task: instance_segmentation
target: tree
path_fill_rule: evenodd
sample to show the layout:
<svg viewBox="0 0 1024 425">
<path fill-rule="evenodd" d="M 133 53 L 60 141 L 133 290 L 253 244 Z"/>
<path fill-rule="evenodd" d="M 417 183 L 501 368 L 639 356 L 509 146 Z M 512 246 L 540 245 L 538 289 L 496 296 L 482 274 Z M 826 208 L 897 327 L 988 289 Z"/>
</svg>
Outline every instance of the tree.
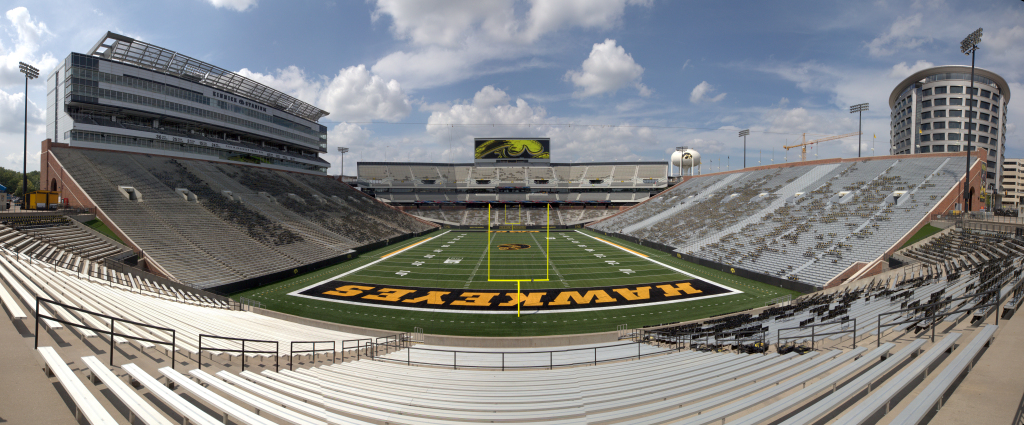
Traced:
<svg viewBox="0 0 1024 425">
<path fill-rule="evenodd" d="M 21 172 L 0 167 L 0 185 L 7 187 L 6 192 L 15 196 L 21 197 L 24 193 L 22 186 L 23 180 Z M 39 171 L 33 171 L 28 173 L 28 180 L 29 192 L 34 191 L 39 189 L 39 181 L 40 175 Z"/>
</svg>

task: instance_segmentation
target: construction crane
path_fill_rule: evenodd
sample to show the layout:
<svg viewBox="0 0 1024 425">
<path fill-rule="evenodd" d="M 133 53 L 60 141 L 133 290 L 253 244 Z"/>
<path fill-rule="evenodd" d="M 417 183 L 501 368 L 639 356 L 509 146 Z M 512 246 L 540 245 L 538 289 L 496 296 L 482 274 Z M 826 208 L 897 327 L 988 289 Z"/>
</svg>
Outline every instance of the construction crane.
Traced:
<svg viewBox="0 0 1024 425">
<path fill-rule="evenodd" d="M 792 148 L 801 147 L 801 161 L 806 161 L 807 146 L 822 142 L 840 139 L 848 137 L 860 135 L 861 131 L 852 133 L 834 136 L 827 137 L 825 138 L 807 141 L 806 138 L 806 133 L 803 133 L 803 142 L 799 144 L 788 146 L 783 146 L 787 151 Z"/>
</svg>

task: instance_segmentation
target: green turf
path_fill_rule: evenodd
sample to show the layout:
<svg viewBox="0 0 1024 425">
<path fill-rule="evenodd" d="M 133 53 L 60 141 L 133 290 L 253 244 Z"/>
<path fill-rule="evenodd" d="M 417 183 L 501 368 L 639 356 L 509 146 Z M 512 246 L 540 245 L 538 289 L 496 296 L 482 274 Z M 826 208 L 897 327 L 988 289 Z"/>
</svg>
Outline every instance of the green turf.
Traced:
<svg viewBox="0 0 1024 425">
<path fill-rule="evenodd" d="M 913 235 L 901 248 L 901 249 L 914 244 L 926 238 L 942 231 L 943 229 L 933 226 L 931 224 L 927 224 Z"/>
<path fill-rule="evenodd" d="M 87 226 L 105 235 L 119 243 L 124 244 L 122 240 L 99 219 L 94 219 L 84 223 Z"/>
<path fill-rule="evenodd" d="M 592 238 L 597 237 L 648 256 L 662 263 L 739 290 L 745 293 L 703 300 L 633 308 L 576 312 L 532 314 L 520 316 L 501 314 L 472 314 L 431 311 L 412 311 L 353 305 L 294 297 L 286 294 L 380 259 L 384 255 L 427 239 L 435 238 L 345 277 L 341 280 L 399 286 L 493 289 L 515 287 L 516 282 L 487 282 L 487 233 L 454 230 L 447 233 L 440 231 L 364 254 L 350 261 L 281 282 L 232 295 L 258 300 L 270 309 L 321 320 L 407 332 L 418 326 L 426 333 L 477 336 L 529 336 L 614 331 L 619 324 L 635 327 L 697 319 L 759 307 L 774 297 L 801 294 L 686 262 L 668 254 L 589 231 L 551 232 L 552 241 L 545 239 L 545 233 L 491 233 L 491 278 L 523 279 L 550 277 L 548 282 L 522 282 L 523 289 L 605 286 L 660 282 L 682 278 L 678 273 Z M 495 249 L 502 244 L 531 245 L 527 249 L 504 251 Z M 550 270 L 545 260 L 549 242 L 550 246 Z M 461 257 L 457 265 L 444 262 Z M 619 269 L 629 269 L 636 273 L 625 273 Z"/>
</svg>

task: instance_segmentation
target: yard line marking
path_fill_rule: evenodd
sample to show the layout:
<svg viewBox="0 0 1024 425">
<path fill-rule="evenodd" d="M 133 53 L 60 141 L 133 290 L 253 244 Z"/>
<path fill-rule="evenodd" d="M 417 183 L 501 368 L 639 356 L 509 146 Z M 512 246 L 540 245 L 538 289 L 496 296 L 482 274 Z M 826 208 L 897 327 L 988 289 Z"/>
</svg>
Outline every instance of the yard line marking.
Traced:
<svg viewBox="0 0 1024 425">
<path fill-rule="evenodd" d="M 648 258 L 648 256 L 644 254 L 635 251 L 624 247 L 614 243 L 607 241 L 603 239 L 587 235 L 587 236 L 610 245 L 614 246 L 623 250 L 644 258 Z"/>
<path fill-rule="evenodd" d="M 431 238 L 424 240 L 403 248 L 391 252 L 381 257 L 381 259 L 385 259 L 389 257 L 393 256 L 410 249 L 414 247 L 429 241 L 448 233 L 447 230 L 446 232 Z"/>
</svg>

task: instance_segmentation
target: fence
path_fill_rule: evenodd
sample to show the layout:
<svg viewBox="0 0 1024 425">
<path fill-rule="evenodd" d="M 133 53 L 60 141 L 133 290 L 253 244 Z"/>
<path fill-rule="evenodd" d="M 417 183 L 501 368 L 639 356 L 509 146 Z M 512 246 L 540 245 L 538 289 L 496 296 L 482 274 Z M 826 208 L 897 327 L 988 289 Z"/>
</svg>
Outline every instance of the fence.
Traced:
<svg viewBox="0 0 1024 425">
<path fill-rule="evenodd" d="M 303 354 L 310 353 L 315 356 L 318 352 L 325 351 L 331 351 L 332 355 L 331 356 L 332 364 L 335 364 L 336 354 L 336 345 L 335 341 L 293 341 L 290 343 L 289 362 L 289 370 L 293 370 L 294 358 L 294 354 Z M 295 350 L 295 344 L 312 344 L 312 348 L 309 350 Z M 316 350 L 316 344 L 330 344 L 330 349 L 326 349 Z"/>
<path fill-rule="evenodd" d="M 606 346 L 557 350 L 503 352 L 485 351 L 448 350 L 407 346 L 407 357 L 405 361 L 381 357 L 376 360 L 403 363 L 409 365 L 451 367 L 455 370 L 461 369 L 499 369 L 503 371 L 509 369 L 533 369 L 590 365 L 623 360 L 638 359 L 649 356 L 679 351 L 678 346 L 672 349 L 646 353 L 642 352 L 643 342 L 637 341 Z M 435 363 L 416 361 L 411 361 L 411 354 L 414 350 L 425 352 L 450 353 L 453 359 L 452 363 Z M 548 354 L 549 360 L 548 365 L 508 366 L 506 362 L 520 356 L 535 356 L 539 354 Z M 554 354 L 559 353 L 588 352 L 593 351 L 593 360 L 581 362 L 554 363 Z M 597 356 L 600 350 L 633 345 L 637 346 L 637 354 L 628 356 L 602 359 Z M 488 364 L 459 364 L 458 359 L 459 354 L 483 356 L 494 358 L 500 358 L 501 362 L 499 366 Z"/>
<path fill-rule="evenodd" d="M 278 341 L 261 340 L 227 337 L 204 334 L 199 334 L 198 355 L 199 370 L 202 368 L 202 354 L 203 350 L 231 353 L 241 353 L 242 367 L 243 372 L 246 368 L 246 354 L 274 354 L 275 362 L 275 372 L 279 370 L 279 366 L 280 354 Z M 204 338 L 217 340 L 238 341 L 242 344 L 240 350 L 211 347 L 204 347 L 203 342 Z M 275 351 L 263 350 L 246 350 L 246 342 L 251 343 L 259 343 L 274 344 Z"/>
<path fill-rule="evenodd" d="M 801 326 L 785 328 L 781 328 L 777 330 L 777 334 L 776 347 L 778 351 L 782 345 L 783 340 L 789 340 L 806 338 L 810 338 L 812 351 L 814 349 L 815 337 L 847 334 L 851 334 L 852 340 L 852 348 L 856 348 L 856 333 L 857 327 L 856 322 L 856 318 L 852 319 L 844 319 L 831 322 L 811 324 Z M 846 323 L 853 322 L 851 330 L 843 330 L 831 332 L 820 333 L 816 332 L 816 328 L 822 326 L 840 325 L 842 329 Z M 809 327 L 812 333 L 803 335 L 796 335 L 784 337 L 781 336 L 782 331 L 791 330 L 798 330 L 806 329 Z"/>
<path fill-rule="evenodd" d="M 913 324 L 921 328 L 920 323 L 932 320 L 927 325 L 923 326 L 925 330 L 931 329 L 931 340 L 934 342 L 936 328 L 941 319 L 952 315 L 970 312 L 981 309 L 985 311 L 983 318 L 987 317 L 991 311 L 996 310 L 1001 303 L 999 295 L 1001 287 L 996 288 L 983 292 L 965 296 L 943 300 L 928 304 L 878 314 L 877 321 L 877 339 L 876 346 L 880 346 L 883 329 L 906 324 Z M 955 301 L 979 298 L 985 300 L 992 296 L 995 301 L 987 301 L 983 304 L 977 304 L 957 310 L 942 313 L 936 312 L 941 305 L 951 305 Z M 924 310 L 924 314 L 920 317 L 897 322 L 882 323 L 882 317 L 908 312 Z M 997 314 L 994 324 L 998 325 L 999 315 Z M 928 311 L 933 306 L 934 310 Z"/>
<path fill-rule="evenodd" d="M 110 349 L 109 365 L 113 367 L 115 337 L 119 337 L 158 344 L 171 346 L 172 370 L 176 364 L 176 331 L 172 329 L 156 326 L 134 321 L 126 320 L 83 309 L 57 301 L 36 297 L 34 347 L 38 350 L 39 342 L 39 320 L 43 319 L 67 325 L 109 335 Z M 70 322 L 53 316 L 41 314 L 40 309 L 41 304 L 49 304 L 110 320 L 110 330 L 104 330 L 91 327 L 83 324 Z M 117 322 L 170 332 L 171 336 L 171 343 L 163 341 L 118 333 L 114 330 Z"/>
</svg>

